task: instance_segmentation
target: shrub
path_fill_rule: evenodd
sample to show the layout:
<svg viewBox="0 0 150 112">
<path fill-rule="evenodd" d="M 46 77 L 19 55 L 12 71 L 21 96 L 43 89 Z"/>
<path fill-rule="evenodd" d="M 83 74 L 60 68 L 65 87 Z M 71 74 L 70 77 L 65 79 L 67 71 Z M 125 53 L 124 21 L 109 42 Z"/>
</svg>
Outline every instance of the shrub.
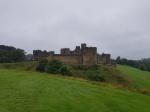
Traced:
<svg viewBox="0 0 150 112">
<path fill-rule="evenodd" d="M 85 70 L 83 71 L 90 70 L 98 70 L 99 68 L 100 67 L 96 64 L 92 65 L 84 65 L 78 64 L 80 65 L 72 65 L 72 68 L 76 70 Z"/>
<path fill-rule="evenodd" d="M 93 70 L 98 70 L 99 68 L 100 67 L 96 64 L 88 66 L 88 69 Z"/>
<path fill-rule="evenodd" d="M 88 70 L 88 67 L 86 65 L 82 65 L 81 64 L 77 65 L 72 65 L 71 67 L 75 70 Z"/>
<path fill-rule="evenodd" d="M 36 71 L 45 72 L 45 69 L 48 63 L 48 60 L 44 59 L 40 61 L 39 62 L 39 63 L 36 68 Z"/>
<path fill-rule="evenodd" d="M 93 72 L 90 71 L 86 72 L 88 73 L 88 79 L 95 81 L 105 82 L 105 76 L 100 74 L 98 71 L 94 71 L 96 72 L 92 71 Z"/>
<path fill-rule="evenodd" d="M 63 76 L 64 75 L 71 76 L 72 75 L 70 71 L 66 66 L 62 66 L 60 72 Z"/>
<path fill-rule="evenodd" d="M 61 68 L 63 65 L 61 61 L 54 59 L 52 59 L 52 60 L 48 62 L 48 64 L 46 68 L 46 72 L 52 74 L 60 74 L 61 72 Z"/>
</svg>

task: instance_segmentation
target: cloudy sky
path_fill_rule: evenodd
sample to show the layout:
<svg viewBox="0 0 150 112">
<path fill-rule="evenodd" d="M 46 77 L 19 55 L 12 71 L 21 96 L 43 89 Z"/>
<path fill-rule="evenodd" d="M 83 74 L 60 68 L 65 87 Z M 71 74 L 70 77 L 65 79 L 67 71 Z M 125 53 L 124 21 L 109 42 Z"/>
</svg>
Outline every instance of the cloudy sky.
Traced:
<svg viewBox="0 0 150 112">
<path fill-rule="evenodd" d="M 27 53 L 31 53 L 35 49 L 48 50 L 46 51 L 54 50 L 56 54 L 60 52 L 60 48 L 66 48 L 68 47 L 72 50 L 74 50 L 75 46 L 79 46 L 82 43 L 87 43 L 87 46 L 97 47 L 99 53 L 110 53 L 114 59 L 118 56 L 129 59 L 137 59 L 146 58 L 150 57 L 150 0 L 0 0 L 0 45 L 4 45 L 15 46 L 13 47 L 24 49 Z"/>
</svg>

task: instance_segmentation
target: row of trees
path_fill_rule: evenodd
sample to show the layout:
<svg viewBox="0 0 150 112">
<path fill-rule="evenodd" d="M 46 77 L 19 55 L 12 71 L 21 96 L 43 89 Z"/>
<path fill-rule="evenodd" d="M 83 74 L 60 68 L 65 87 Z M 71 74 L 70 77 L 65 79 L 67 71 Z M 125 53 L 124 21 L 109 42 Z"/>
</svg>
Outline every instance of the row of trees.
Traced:
<svg viewBox="0 0 150 112">
<path fill-rule="evenodd" d="M 137 68 L 141 70 L 150 71 L 150 60 L 149 59 L 135 60 L 129 60 L 125 58 L 120 58 L 122 57 L 118 56 L 115 61 L 116 61 L 117 64 L 126 65 L 131 66 Z"/>
<path fill-rule="evenodd" d="M 15 48 L 15 47 L 10 46 L 0 45 L 0 63 L 7 63 L 16 62 L 20 62 L 25 60 L 25 54 L 24 50 Z"/>
</svg>

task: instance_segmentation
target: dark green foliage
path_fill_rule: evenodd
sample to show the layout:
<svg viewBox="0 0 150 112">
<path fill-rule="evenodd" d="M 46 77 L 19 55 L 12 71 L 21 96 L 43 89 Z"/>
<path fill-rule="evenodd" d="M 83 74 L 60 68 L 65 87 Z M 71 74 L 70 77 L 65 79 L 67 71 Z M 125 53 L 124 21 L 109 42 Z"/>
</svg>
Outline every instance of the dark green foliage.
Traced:
<svg viewBox="0 0 150 112">
<path fill-rule="evenodd" d="M 96 64 L 88 66 L 88 70 L 98 70 L 99 69 L 99 65 Z"/>
<path fill-rule="evenodd" d="M 52 59 L 52 60 L 48 62 L 48 64 L 46 68 L 46 72 L 52 74 L 60 74 L 60 72 L 62 65 L 63 65 L 61 61 L 54 59 Z"/>
<path fill-rule="evenodd" d="M 20 49 L 17 49 L 11 52 L 11 62 L 20 62 L 25 60 L 25 57 L 24 50 Z"/>
<path fill-rule="evenodd" d="M 88 70 L 87 66 L 79 64 L 75 64 L 77 65 L 71 65 L 72 68 L 76 70 Z"/>
<path fill-rule="evenodd" d="M 100 74 L 99 71 L 94 71 L 96 72 L 92 71 L 93 72 L 88 71 L 88 79 L 95 81 L 105 82 L 106 80 L 105 81 L 105 76 Z"/>
<path fill-rule="evenodd" d="M 43 63 L 43 60 L 40 64 L 39 62 L 39 66 L 37 66 L 38 71 L 37 69 L 37 71 L 45 72 L 43 71 L 45 71 L 50 74 L 59 74 L 69 76 L 71 76 L 71 72 L 70 71 L 67 67 L 67 66 L 64 65 L 61 61 L 54 59 L 53 59 L 49 61 L 46 61 L 46 63 Z"/>
<path fill-rule="evenodd" d="M 72 75 L 70 71 L 67 67 L 68 66 L 62 66 L 60 71 L 61 75 L 65 75 L 70 76 Z"/>
<path fill-rule="evenodd" d="M 25 55 L 24 50 L 20 49 L 17 49 L 11 46 L 0 45 L 0 63 L 6 63 L 17 62 L 21 62 L 25 60 Z"/>
<path fill-rule="evenodd" d="M 83 71 L 90 70 L 98 70 L 99 69 L 99 65 L 95 64 L 93 65 L 83 65 L 79 64 L 77 65 L 71 65 L 72 68 L 76 70 L 85 70 Z"/>
<path fill-rule="evenodd" d="M 146 70 L 147 69 L 145 64 L 141 64 L 137 67 L 141 70 Z"/>
<path fill-rule="evenodd" d="M 40 61 L 39 62 L 39 63 L 36 68 L 36 71 L 45 72 L 45 69 L 48 64 L 48 60 L 44 59 Z"/>
</svg>

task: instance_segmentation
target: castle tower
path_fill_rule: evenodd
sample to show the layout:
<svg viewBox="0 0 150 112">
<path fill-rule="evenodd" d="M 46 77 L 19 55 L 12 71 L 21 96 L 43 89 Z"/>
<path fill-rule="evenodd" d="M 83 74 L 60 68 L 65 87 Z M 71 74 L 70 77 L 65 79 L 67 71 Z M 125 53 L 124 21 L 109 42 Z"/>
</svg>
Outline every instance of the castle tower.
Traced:
<svg viewBox="0 0 150 112">
<path fill-rule="evenodd" d="M 81 44 L 81 61 L 83 65 L 88 65 L 97 64 L 97 48 L 95 47 L 86 47 L 86 44 Z"/>
<path fill-rule="evenodd" d="M 83 49 L 86 48 L 86 44 L 84 43 L 82 43 L 81 46 L 81 62 L 83 65 Z"/>
<path fill-rule="evenodd" d="M 81 44 L 81 49 L 86 48 L 86 44 L 84 43 Z"/>
<path fill-rule="evenodd" d="M 60 52 L 61 55 L 69 55 L 70 53 L 70 49 L 68 48 L 62 48 Z"/>
</svg>

